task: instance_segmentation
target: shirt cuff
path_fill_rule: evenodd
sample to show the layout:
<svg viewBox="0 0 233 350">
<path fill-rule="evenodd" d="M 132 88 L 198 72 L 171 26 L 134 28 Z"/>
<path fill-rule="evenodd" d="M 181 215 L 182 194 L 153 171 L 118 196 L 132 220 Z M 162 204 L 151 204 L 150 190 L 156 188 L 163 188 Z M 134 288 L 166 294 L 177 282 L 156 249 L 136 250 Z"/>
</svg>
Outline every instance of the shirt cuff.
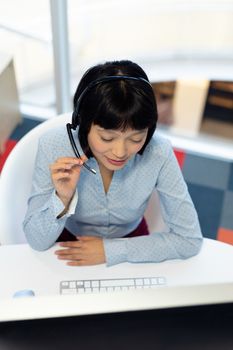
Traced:
<svg viewBox="0 0 233 350">
<path fill-rule="evenodd" d="M 76 207 L 78 202 L 78 194 L 77 190 L 76 190 L 74 195 L 70 203 L 69 208 L 66 214 L 68 216 L 70 216 L 74 214 L 75 212 Z"/>
<path fill-rule="evenodd" d="M 57 217 L 64 211 L 65 207 L 64 205 L 60 199 L 56 194 L 55 190 L 54 189 L 53 196 L 53 201 L 54 211 Z M 75 213 L 75 209 L 78 201 L 78 196 L 77 189 L 70 203 L 69 208 L 67 211 L 61 218 L 68 217 L 74 214 Z"/>
<path fill-rule="evenodd" d="M 126 249 L 127 238 L 122 238 L 124 239 L 118 238 L 120 239 L 105 239 L 103 240 L 105 253 L 106 260 L 106 264 L 107 266 L 111 266 L 117 264 L 122 263 L 127 261 L 127 247 Z"/>
</svg>

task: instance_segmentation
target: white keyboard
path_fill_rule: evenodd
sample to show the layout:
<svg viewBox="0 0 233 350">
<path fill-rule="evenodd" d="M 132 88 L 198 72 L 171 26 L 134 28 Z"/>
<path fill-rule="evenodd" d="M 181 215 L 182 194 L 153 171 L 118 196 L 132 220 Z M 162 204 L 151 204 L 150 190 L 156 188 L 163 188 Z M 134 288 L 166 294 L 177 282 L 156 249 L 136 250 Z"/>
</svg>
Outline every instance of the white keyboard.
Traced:
<svg viewBox="0 0 233 350">
<path fill-rule="evenodd" d="M 60 281 L 60 294 L 65 295 L 77 294 L 86 293 L 92 293 L 122 291 L 140 289 L 155 288 L 159 286 L 163 286 L 166 285 L 166 281 L 165 277 L 150 277 L 130 278 L 126 278 L 91 280 L 80 280 Z"/>
</svg>

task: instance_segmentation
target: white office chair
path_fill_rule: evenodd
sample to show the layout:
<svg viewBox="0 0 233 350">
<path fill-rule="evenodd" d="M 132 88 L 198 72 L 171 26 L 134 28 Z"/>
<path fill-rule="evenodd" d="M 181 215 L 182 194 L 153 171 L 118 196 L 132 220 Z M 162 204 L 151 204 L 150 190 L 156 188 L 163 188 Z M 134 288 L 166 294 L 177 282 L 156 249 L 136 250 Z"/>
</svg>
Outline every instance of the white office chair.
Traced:
<svg viewBox="0 0 233 350">
<path fill-rule="evenodd" d="M 71 114 L 65 114 L 50 119 L 38 125 L 25 135 L 16 145 L 5 162 L 0 179 L 0 244 L 14 244 L 27 242 L 26 241 L 22 226 L 27 207 L 27 201 L 30 194 L 31 188 L 33 170 L 39 137 L 46 131 L 51 128 L 66 124 L 66 123 L 71 121 Z"/>
<path fill-rule="evenodd" d="M 71 114 L 64 114 L 45 121 L 33 129 L 22 138 L 16 145 L 7 159 L 2 171 L 0 179 L 0 244 L 12 244 L 25 243 L 26 239 L 23 231 L 22 224 L 27 208 L 27 201 L 30 194 L 33 170 L 39 137 L 46 131 L 51 128 L 63 125 L 71 121 Z M 165 226 L 164 225 L 160 210 L 158 197 L 156 193 L 154 193 L 151 199 L 145 215 L 150 230 L 161 229 Z"/>
</svg>

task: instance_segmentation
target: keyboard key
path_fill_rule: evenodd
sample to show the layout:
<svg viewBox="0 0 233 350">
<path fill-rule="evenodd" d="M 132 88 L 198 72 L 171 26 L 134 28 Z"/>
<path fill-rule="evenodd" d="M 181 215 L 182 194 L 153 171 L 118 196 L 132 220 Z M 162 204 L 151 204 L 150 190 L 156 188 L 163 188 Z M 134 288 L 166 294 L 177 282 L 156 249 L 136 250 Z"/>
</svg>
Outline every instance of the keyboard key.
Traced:
<svg viewBox="0 0 233 350">
<path fill-rule="evenodd" d="M 143 284 L 143 279 L 139 278 L 137 278 L 135 282 L 137 286 L 142 286 Z"/>
<path fill-rule="evenodd" d="M 150 279 L 148 278 L 144 278 L 144 285 L 150 285 Z"/>
<path fill-rule="evenodd" d="M 160 284 L 161 285 L 166 283 L 165 278 L 163 277 L 158 277 L 158 284 Z"/>
<path fill-rule="evenodd" d="M 77 287 L 82 286 L 84 285 L 84 281 L 76 281 L 76 283 Z"/>
<path fill-rule="evenodd" d="M 100 283 L 101 287 L 105 287 L 122 286 L 127 286 L 134 285 L 134 280 L 132 279 L 115 279 L 110 280 L 101 280 Z"/>
<path fill-rule="evenodd" d="M 77 290 L 76 289 L 72 289 L 66 288 L 67 289 L 63 289 L 62 292 L 63 295 L 70 295 L 77 294 Z"/>
<path fill-rule="evenodd" d="M 76 282 L 75 281 L 71 281 L 69 284 L 69 288 L 73 289 L 76 288 Z"/>
<path fill-rule="evenodd" d="M 92 281 L 91 283 L 92 287 L 94 287 L 98 288 L 99 286 L 99 281 Z"/>
<path fill-rule="evenodd" d="M 83 288 L 78 288 L 77 291 L 79 294 L 85 293 L 85 289 Z"/>
<path fill-rule="evenodd" d="M 158 279 L 156 278 L 151 278 L 151 282 L 153 285 L 157 285 L 158 283 Z"/>
<path fill-rule="evenodd" d="M 84 281 L 84 287 L 86 288 L 90 288 L 91 286 L 91 282 L 89 281 Z"/>
<path fill-rule="evenodd" d="M 69 282 L 67 281 L 62 281 L 61 284 L 62 287 L 67 287 L 69 284 Z"/>
</svg>

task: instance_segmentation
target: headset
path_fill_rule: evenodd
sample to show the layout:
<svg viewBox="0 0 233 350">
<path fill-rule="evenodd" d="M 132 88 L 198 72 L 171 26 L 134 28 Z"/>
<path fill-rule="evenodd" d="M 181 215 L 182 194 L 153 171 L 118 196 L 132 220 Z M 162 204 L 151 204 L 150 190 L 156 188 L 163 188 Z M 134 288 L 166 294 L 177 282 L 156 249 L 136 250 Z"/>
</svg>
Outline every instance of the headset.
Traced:
<svg viewBox="0 0 233 350">
<path fill-rule="evenodd" d="M 117 75 L 119 76 L 105 76 L 101 78 L 97 79 L 93 81 L 83 90 L 78 99 L 77 102 L 76 106 L 72 115 L 72 123 L 70 124 L 71 123 L 66 124 L 66 126 L 70 143 L 75 155 L 77 158 L 81 158 L 81 156 L 79 152 L 73 137 L 72 130 L 76 130 L 77 126 L 79 125 L 80 119 L 79 112 L 81 103 L 86 94 L 90 91 L 89 90 L 96 86 L 100 84 L 114 81 L 125 80 L 140 81 L 145 83 L 151 87 L 152 88 L 150 82 L 143 78 L 139 77 L 135 77 L 122 75 Z M 88 170 L 94 174 L 96 174 L 96 170 L 91 168 L 85 163 L 83 163 L 83 166 Z"/>
</svg>

